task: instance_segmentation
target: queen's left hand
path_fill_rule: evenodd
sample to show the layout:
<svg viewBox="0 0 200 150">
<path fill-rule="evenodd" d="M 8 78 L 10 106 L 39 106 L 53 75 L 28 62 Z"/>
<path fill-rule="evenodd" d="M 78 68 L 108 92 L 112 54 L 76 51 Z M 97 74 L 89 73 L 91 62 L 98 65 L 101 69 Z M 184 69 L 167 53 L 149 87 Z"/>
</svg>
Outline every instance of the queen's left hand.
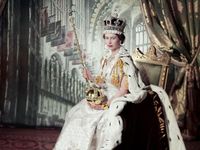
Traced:
<svg viewBox="0 0 200 150">
<path fill-rule="evenodd" d="M 94 102 L 88 102 L 88 105 L 92 108 L 98 110 L 103 110 L 108 109 L 109 105 L 108 104 L 108 100 L 104 100 L 106 101 L 101 102 L 103 103 L 97 104 Z"/>
<path fill-rule="evenodd" d="M 103 105 L 97 104 L 96 104 L 93 102 L 88 102 L 89 106 L 94 109 L 99 110 L 104 110 L 102 106 Z"/>
</svg>

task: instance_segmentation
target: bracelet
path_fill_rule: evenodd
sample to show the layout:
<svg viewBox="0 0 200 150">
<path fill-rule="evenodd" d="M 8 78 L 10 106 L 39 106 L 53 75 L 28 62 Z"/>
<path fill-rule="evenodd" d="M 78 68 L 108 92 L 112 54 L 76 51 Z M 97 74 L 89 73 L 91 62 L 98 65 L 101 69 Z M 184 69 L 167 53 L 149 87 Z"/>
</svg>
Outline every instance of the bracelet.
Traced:
<svg viewBox="0 0 200 150">
<path fill-rule="evenodd" d="M 109 105 L 107 104 L 103 104 L 102 107 L 103 110 L 107 110 L 109 107 Z"/>
</svg>

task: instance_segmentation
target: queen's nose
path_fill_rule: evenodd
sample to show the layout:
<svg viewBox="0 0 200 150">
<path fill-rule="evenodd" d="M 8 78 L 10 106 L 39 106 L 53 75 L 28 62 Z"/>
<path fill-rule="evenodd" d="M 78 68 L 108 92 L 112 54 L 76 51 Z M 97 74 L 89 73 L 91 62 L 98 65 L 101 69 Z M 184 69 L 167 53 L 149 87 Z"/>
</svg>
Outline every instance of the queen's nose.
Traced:
<svg viewBox="0 0 200 150">
<path fill-rule="evenodd" d="M 111 44 L 112 43 L 111 39 L 108 39 L 108 43 Z"/>
</svg>

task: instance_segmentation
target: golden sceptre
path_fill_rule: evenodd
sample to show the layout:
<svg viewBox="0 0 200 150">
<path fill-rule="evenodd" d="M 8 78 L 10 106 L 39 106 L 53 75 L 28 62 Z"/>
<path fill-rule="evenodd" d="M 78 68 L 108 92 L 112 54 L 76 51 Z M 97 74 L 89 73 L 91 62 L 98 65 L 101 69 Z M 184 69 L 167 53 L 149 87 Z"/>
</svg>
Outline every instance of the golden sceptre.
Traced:
<svg viewBox="0 0 200 150">
<path fill-rule="evenodd" d="M 104 109 L 106 109 L 109 107 L 105 104 L 102 103 L 105 101 L 106 97 L 103 93 L 101 88 L 96 85 L 96 84 L 91 82 L 91 81 L 86 79 L 87 85 L 85 93 L 86 93 L 86 98 L 88 102 L 94 102 L 95 104 L 102 105 Z M 81 63 L 84 69 L 85 68 L 86 70 L 86 64 L 84 59 L 83 58 L 82 53 L 79 42 L 77 34 L 75 25 L 74 20 L 74 18 L 71 14 L 69 17 L 69 20 L 71 24 L 75 37 L 75 41 L 77 46 L 77 50 L 80 57 Z"/>
</svg>

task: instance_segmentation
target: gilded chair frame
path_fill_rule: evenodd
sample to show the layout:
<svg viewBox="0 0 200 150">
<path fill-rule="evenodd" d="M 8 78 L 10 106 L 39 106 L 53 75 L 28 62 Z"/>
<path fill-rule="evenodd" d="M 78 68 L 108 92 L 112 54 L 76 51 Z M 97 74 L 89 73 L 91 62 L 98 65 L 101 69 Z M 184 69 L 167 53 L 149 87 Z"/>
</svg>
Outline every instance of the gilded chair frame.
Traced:
<svg viewBox="0 0 200 150">
<path fill-rule="evenodd" d="M 161 67 L 160 72 L 158 86 L 163 87 L 161 88 L 166 89 L 167 82 L 169 69 L 170 59 L 170 58 L 169 54 L 165 52 L 161 54 L 158 55 L 155 47 L 154 46 L 150 46 L 145 54 L 138 48 L 137 49 L 133 51 L 132 57 L 137 66 L 139 70 L 141 69 L 137 64 L 139 63 L 140 65 L 147 64 L 156 66 L 160 66 Z M 149 78 L 152 78 L 147 75 L 149 74 L 145 75 Z M 152 84 L 151 82 L 150 80 L 150 84 Z M 152 68 L 147 68 L 150 69 Z M 146 67 L 145 69 L 147 69 Z"/>
</svg>

